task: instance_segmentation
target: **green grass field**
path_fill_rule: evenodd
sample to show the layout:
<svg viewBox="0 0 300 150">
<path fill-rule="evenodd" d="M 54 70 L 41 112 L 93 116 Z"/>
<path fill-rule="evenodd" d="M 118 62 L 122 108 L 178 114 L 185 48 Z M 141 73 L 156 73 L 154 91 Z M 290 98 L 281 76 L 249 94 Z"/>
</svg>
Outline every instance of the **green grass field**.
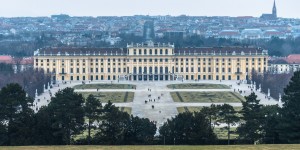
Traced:
<svg viewBox="0 0 300 150">
<path fill-rule="evenodd" d="M 89 97 L 87 96 L 91 94 L 93 95 L 103 103 L 107 103 L 109 100 L 113 103 L 117 103 L 132 102 L 134 97 L 134 92 L 78 92 L 78 93 L 83 95 L 84 99 L 85 98 Z"/>
<path fill-rule="evenodd" d="M 217 103 L 238 103 L 242 101 L 244 101 L 244 97 L 237 93 L 233 92 L 171 92 L 170 94 L 175 102 L 191 102 L 208 103 L 212 103 L 210 102 Z"/>
<path fill-rule="evenodd" d="M 100 89 L 98 90 L 105 89 L 132 89 L 136 88 L 136 85 L 128 84 L 85 84 L 83 85 L 77 85 L 72 88 L 77 89 Z"/>
<path fill-rule="evenodd" d="M 103 146 L 13 146 L 9 147 L 3 146 L 5 147 L 0 147 L 0 150 L 298 150 L 300 149 L 300 145 L 287 145 L 279 144 L 277 145 L 237 145 L 229 146 L 225 145 L 209 146 L 154 146 Z"/>
<path fill-rule="evenodd" d="M 167 85 L 168 88 L 173 89 L 229 89 L 229 86 L 220 84 L 204 84 L 196 83 L 193 83 L 189 84 L 173 84 Z"/>
</svg>

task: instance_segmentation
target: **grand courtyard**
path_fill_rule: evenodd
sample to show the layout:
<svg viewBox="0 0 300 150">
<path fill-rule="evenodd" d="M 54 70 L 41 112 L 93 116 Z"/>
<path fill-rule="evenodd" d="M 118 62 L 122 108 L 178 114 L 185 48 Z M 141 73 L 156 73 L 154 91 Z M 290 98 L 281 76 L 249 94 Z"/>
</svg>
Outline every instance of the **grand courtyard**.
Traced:
<svg viewBox="0 0 300 150">
<path fill-rule="evenodd" d="M 150 81 L 146 82 L 140 81 L 124 81 L 120 82 L 116 81 L 98 81 L 88 82 L 82 85 L 82 82 L 78 82 L 59 83 L 55 84 L 50 90 L 52 94 L 56 93 L 59 89 L 70 87 L 75 88 L 75 92 L 81 93 L 85 98 L 89 94 L 94 94 L 104 105 L 109 100 L 113 102 L 115 106 L 120 107 L 120 109 L 130 113 L 135 116 L 144 117 L 157 122 L 157 126 L 161 126 L 166 120 L 178 114 L 178 110 L 194 111 L 200 109 L 205 106 L 209 106 L 212 104 L 220 105 L 226 103 L 238 108 L 242 107 L 241 101 L 243 101 L 245 96 L 249 95 L 251 91 L 248 84 L 244 83 L 238 84 L 237 81 L 190 81 L 160 81 L 154 82 Z M 34 107 L 36 112 L 41 106 L 46 105 L 50 102 L 50 92 L 46 90 L 47 91 L 35 98 Z M 265 98 L 266 94 L 254 90 L 261 104 L 266 105 L 277 105 L 279 101 L 272 98 L 269 100 Z"/>
</svg>

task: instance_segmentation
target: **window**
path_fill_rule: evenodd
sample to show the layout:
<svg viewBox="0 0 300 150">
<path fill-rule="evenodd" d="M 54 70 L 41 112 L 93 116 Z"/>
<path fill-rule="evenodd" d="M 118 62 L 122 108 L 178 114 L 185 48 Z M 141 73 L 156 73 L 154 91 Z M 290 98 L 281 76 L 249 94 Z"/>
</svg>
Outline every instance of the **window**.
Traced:
<svg viewBox="0 0 300 150">
<path fill-rule="evenodd" d="M 90 73 L 93 73 L 93 68 L 90 68 Z"/>
<path fill-rule="evenodd" d="M 165 55 L 168 55 L 168 49 L 165 50 Z"/>
<path fill-rule="evenodd" d="M 140 48 L 139 50 L 139 54 L 141 55 L 142 54 L 142 50 Z"/>
<path fill-rule="evenodd" d="M 150 54 L 151 56 L 152 54 L 152 50 L 151 48 L 149 52 Z"/>
<path fill-rule="evenodd" d="M 108 69 L 108 73 L 110 73 L 110 68 L 106 68 Z"/>
<path fill-rule="evenodd" d="M 144 55 L 148 54 L 147 53 L 147 50 L 145 48 L 144 50 Z"/>
<path fill-rule="evenodd" d="M 82 72 L 85 73 L 85 68 L 82 68 Z"/>
<path fill-rule="evenodd" d="M 79 68 L 77 68 L 76 71 L 76 73 L 79 73 Z"/>
<path fill-rule="evenodd" d="M 160 55 L 164 54 L 163 53 L 163 50 L 161 48 L 160 50 Z"/>
<path fill-rule="evenodd" d="M 134 49 L 134 55 L 136 55 L 136 49 Z"/>
<path fill-rule="evenodd" d="M 157 55 L 157 49 L 155 49 L 155 55 Z"/>
<path fill-rule="evenodd" d="M 166 57 L 165 62 L 168 62 L 168 59 Z"/>
<path fill-rule="evenodd" d="M 70 68 L 70 73 L 73 73 L 73 68 Z"/>
<path fill-rule="evenodd" d="M 96 68 L 96 73 L 98 73 L 98 68 Z"/>
<path fill-rule="evenodd" d="M 228 68 L 228 72 L 230 73 L 231 72 L 231 68 Z"/>
<path fill-rule="evenodd" d="M 189 68 L 187 66 L 186 68 L 186 72 L 189 72 Z"/>
</svg>

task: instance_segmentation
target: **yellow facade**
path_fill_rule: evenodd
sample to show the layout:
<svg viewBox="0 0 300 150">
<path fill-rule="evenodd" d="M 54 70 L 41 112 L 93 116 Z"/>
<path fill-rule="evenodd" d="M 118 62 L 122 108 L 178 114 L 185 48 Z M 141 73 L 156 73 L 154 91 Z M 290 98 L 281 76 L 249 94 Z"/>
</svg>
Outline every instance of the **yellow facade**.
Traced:
<svg viewBox="0 0 300 150">
<path fill-rule="evenodd" d="M 81 81 L 92 80 L 117 80 L 148 81 L 171 80 L 244 80 L 248 78 L 253 69 L 261 73 L 267 70 L 267 61 L 268 55 L 266 50 L 255 48 L 227 47 L 219 48 L 179 48 L 175 49 L 174 45 L 168 44 L 131 44 L 125 49 L 111 49 L 107 48 L 97 49 L 74 48 L 68 49 L 52 49 L 36 50 L 34 57 L 34 64 L 35 68 L 43 69 L 47 73 L 52 73 L 53 80 L 77 80 Z"/>
</svg>

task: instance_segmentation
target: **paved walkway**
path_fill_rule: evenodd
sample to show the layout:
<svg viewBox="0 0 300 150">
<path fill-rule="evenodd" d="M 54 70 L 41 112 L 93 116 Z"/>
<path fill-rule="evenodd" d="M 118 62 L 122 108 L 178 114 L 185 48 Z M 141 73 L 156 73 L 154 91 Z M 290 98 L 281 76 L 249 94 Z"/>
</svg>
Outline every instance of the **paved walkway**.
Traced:
<svg viewBox="0 0 300 150">
<path fill-rule="evenodd" d="M 98 91 L 99 92 L 135 92 L 133 102 L 125 103 L 114 103 L 115 106 L 120 107 L 132 107 L 132 115 L 141 117 L 148 118 L 152 121 L 157 122 L 158 127 L 162 125 L 166 120 L 178 114 L 177 107 L 190 107 L 205 106 L 209 106 L 213 103 L 188 103 L 174 102 L 169 92 L 180 91 L 189 91 L 193 92 L 210 91 L 242 91 L 242 96 L 250 95 L 251 91 L 248 84 L 243 84 L 238 85 L 235 81 L 202 81 L 198 82 L 190 81 L 183 81 L 185 82 L 178 81 L 150 82 L 141 82 L 123 81 L 118 84 L 133 84 L 138 87 L 135 89 L 102 89 Z M 230 89 L 168 89 L 167 86 L 169 84 L 185 84 L 187 83 L 201 83 L 220 84 L 224 84 L 232 87 Z M 47 91 L 36 98 L 34 103 L 35 105 L 34 107 L 35 111 L 42 106 L 47 105 L 50 101 L 50 96 L 48 91 Z M 274 105 L 279 103 L 272 98 L 269 100 L 265 98 L 266 95 L 257 91 L 254 91 L 258 97 L 262 101 L 259 103 L 266 105 Z M 81 84 L 81 82 L 71 82 L 73 83 L 62 84 L 56 85 L 50 90 L 53 95 L 60 89 L 68 87 L 73 87 L 76 85 Z M 97 91 L 97 89 L 76 89 L 75 92 L 97 92 Z M 226 103 L 236 107 L 240 107 L 243 105 L 240 103 Z M 96 82 L 95 81 L 90 84 L 103 83 L 111 83 L 110 81 L 106 81 Z M 225 103 L 215 103 L 213 104 L 220 105 Z M 160 95 L 160 100 L 157 99 Z M 148 101 L 146 105 L 145 101 Z M 152 101 L 149 101 L 150 98 Z M 149 98 L 148 96 L 151 94 Z"/>
</svg>

